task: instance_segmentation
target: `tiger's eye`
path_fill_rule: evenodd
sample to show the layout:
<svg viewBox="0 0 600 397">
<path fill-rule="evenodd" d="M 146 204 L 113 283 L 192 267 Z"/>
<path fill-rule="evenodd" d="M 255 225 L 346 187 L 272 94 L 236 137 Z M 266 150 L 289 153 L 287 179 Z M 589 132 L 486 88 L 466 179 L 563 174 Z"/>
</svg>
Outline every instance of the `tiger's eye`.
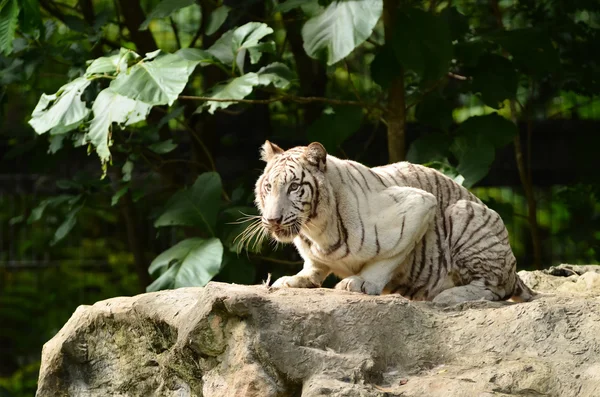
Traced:
<svg viewBox="0 0 600 397">
<path fill-rule="evenodd" d="M 271 190 L 271 185 L 270 183 L 266 183 L 265 185 L 265 189 L 267 192 Z"/>
<path fill-rule="evenodd" d="M 289 188 L 289 192 L 291 192 L 295 191 L 299 189 L 300 185 L 296 183 L 292 183 Z"/>
</svg>

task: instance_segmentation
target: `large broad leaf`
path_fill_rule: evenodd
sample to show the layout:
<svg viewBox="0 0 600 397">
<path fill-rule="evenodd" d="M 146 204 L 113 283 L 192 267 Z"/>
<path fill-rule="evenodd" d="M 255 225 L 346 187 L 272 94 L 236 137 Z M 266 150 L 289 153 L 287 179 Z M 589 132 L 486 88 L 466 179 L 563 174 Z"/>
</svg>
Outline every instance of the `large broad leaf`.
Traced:
<svg viewBox="0 0 600 397">
<path fill-rule="evenodd" d="M 490 39 L 499 44 L 513 56 L 513 61 L 523 72 L 531 74 L 543 74 L 555 72 L 560 66 L 560 60 L 559 55 L 552 43 L 548 34 L 539 29 L 533 28 L 519 29 L 499 32 L 488 36 Z"/>
<path fill-rule="evenodd" d="M 452 103 L 438 95 L 430 94 L 425 97 L 417 106 L 415 112 L 415 116 L 421 123 L 447 131 L 453 122 L 453 113 L 452 115 L 453 108 Z"/>
<path fill-rule="evenodd" d="M 168 17 L 180 9 L 190 6 L 196 3 L 196 0 L 162 0 L 150 13 L 145 21 L 140 25 L 139 30 L 146 30 L 150 24 L 151 20 L 156 19 Z"/>
<path fill-rule="evenodd" d="M 247 73 L 247 74 L 231 80 L 228 83 L 214 87 L 209 95 L 211 98 L 220 99 L 243 99 L 252 92 L 254 87 L 260 84 L 260 80 L 258 74 L 254 73 Z M 225 102 L 209 101 L 199 108 L 200 111 L 205 105 L 208 109 L 209 113 L 213 114 L 216 109 L 228 107 L 235 102 Z"/>
<path fill-rule="evenodd" d="M 363 114 L 360 108 L 349 106 L 343 107 L 336 107 L 334 114 L 324 114 L 311 125 L 307 132 L 307 138 L 311 141 L 320 141 L 328 152 L 335 153 L 343 142 L 355 133 L 360 128 L 363 116 Z"/>
<path fill-rule="evenodd" d="M 174 53 L 177 55 L 188 61 L 197 62 L 202 66 L 218 62 L 218 59 L 213 55 L 207 51 L 202 50 L 194 48 L 183 48 Z"/>
<path fill-rule="evenodd" d="M 0 3 L 0 54 L 3 53 L 9 55 L 13 49 L 13 42 L 17 25 L 19 12 L 20 10 L 17 0 L 2 0 Z"/>
<path fill-rule="evenodd" d="M 482 179 L 487 175 L 495 157 L 495 147 L 488 141 L 479 137 L 475 139 L 470 139 L 464 136 L 458 136 L 454 141 L 450 149 L 456 157 L 458 161 L 457 171 L 464 177 L 463 186 L 469 188 Z"/>
<path fill-rule="evenodd" d="M 64 238 L 68 233 L 72 230 L 76 223 L 76 216 L 79 211 L 83 208 L 83 204 L 82 204 L 70 210 L 62 224 L 58 228 L 55 233 L 51 242 L 51 245 L 54 245 Z"/>
<path fill-rule="evenodd" d="M 450 29 L 445 19 L 419 9 L 409 9 L 398 13 L 394 28 L 391 45 L 399 62 L 406 68 L 414 71 L 421 75 L 424 80 L 436 80 L 447 73 L 453 54 Z"/>
<path fill-rule="evenodd" d="M 439 161 L 445 159 L 448 155 L 448 150 L 452 142 L 452 140 L 448 134 L 437 132 L 424 135 L 421 136 L 412 143 L 407 154 L 407 161 L 414 163 L 423 164 L 435 161 Z"/>
<path fill-rule="evenodd" d="M 219 239 L 215 238 L 208 239 L 196 238 L 191 238 L 182 241 L 161 254 L 152 262 L 149 268 L 150 273 L 162 272 L 160 277 L 147 287 L 147 291 L 155 291 L 160 289 L 199 286 L 205 286 L 220 270 L 223 257 L 223 247 Z"/>
<path fill-rule="evenodd" d="M 167 203 L 165 210 L 154 223 L 155 227 L 179 225 L 192 226 L 200 228 L 213 236 L 215 235 L 215 226 L 220 202 L 220 198 L 222 186 L 219 174 L 215 172 L 207 172 L 199 176 L 192 187 L 183 189 L 174 194 Z"/>
<path fill-rule="evenodd" d="M 171 140 L 173 139 L 169 139 L 164 141 L 155 143 L 148 146 L 149 149 L 158 154 L 165 154 L 170 152 L 174 150 L 178 145 Z"/>
<path fill-rule="evenodd" d="M 511 61 L 502 56 L 491 54 L 483 55 L 479 60 L 478 65 L 473 74 L 473 92 L 481 92 L 481 97 L 485 104 L 494 108 L 498 108 L 500 103 L 506 99 L 511 99 L 516 97 L 518 81 L 518 76 Z"/>
<path fill-rule="evenodd" d="M 257 73 L 259 78 L 259 85 L 265 85 L 273 84 L 277 88 L 285 89 L 290 85 L 291 81 L 295 79 L 293 72 L 283 63 L 275 62 L 259 69 Z"/>
<path fill-rule="evenodd" d="M 495 157 L 495 150 L 505 146 L 513 140 L 517 133 L 516 126 L 511 122 L 496 114 L 483 116 L 475 116 L 470 118 L 463 123 L 457 131 L 457 136 L 451 146 L 450 149 L 457 159 L 459 163 L 457 169 L 460 174 L 465 178 L 463 186 L 470 187 L 487 175 Z"/>
<path fill-rule="evenodd" d="M 86 135 L 86 140 L 92 143 L 96 149 L 98 155 L 103 163 L 110 159 L 109 143 L 113 123 L 117 123 L 123 125 L 129 125 L 141 120 L 145 119 L 152 106 L 123 96 L 108 88 L 99 93 L 92 107 L 94 118 L 92 119 L 89 131 Z"/>
<path fill-rule="evenodd" d="M 380 48 L 380 49 L 373 60 L 370 65 L 370 72 L 372 80 L 384 89 L 388 89 L 391 83 L 400 73 L 402 71 L 401 66 L 395 55 L 394 51 L 390 44 L 386 44 Z"/>
<path fill-rule="evenodd" d="M 126 97 L 152 105 L 162 105 L 166 104 L 171 105 L 175 101 L 186 85 L 191 74 L 199 61 L 186 59 L 176 54 L 158 55 L 154 60 L 148 61 L 147 58 L 131 67 L 128 73 L 120 73 L 115 80 L 111 82 L 110 87 L 113 91 Z"/>
<path fill-rule="evenodd" d="M 473 140 L 477 137 L 481 137 L 486 141 L 490 142 L 497 149 L 501 148 L 512 142 L 517 134 L 517 129 L 514 123 L 495 113 L 487 115 L 471 117 L 462 123 L 457 131 L 457 135 L 462 136 L 466 136 Z"/>
<path fill-rule="evenodd" d="M 286 0 L 283 2 L 279 2 L 279 4 L 274 8 L 274 12 L 280 12 L 285 13 L 291 11 L 291 10 L 302 6 L 307 4 L 308 3 L 317 3 L 318 6 L 318 4 L 317 0 Z"/>
<path fill-rule="evenodd" d="M 139 58 L 139 55 L 132 51 L 124 48 L 121 48 L 118 54 L 107 57 L 101 57 L 92 61 L 86 70 L 85 75 L 90 76 L 94 74 L 105 74 L 118 72 L 126 70 L 128 66 L 128 62 Z"/>
<path fill-rule="evenodd" d="M 213 34 L 220 28 L 227 18 L 227 17 L 231 8 L 226 5 L 221 5 L 211 12 L 207 19 L 205 30 L 205 34 L 209 36 Z"/>
<path fill-rule="evenodd" d="M 59 129 L 63 133 L 78 126 L 86 117 L 89 113 L 89 110 L 81 99 L 81 95 L 90 83 L 86 78 L 80 77 L 67 84 L 60 88 L 56 94 L 50 95 L 43 94 L 32 114 L 32 118 L 29 123 L 39 135 L 55 128 Z"/>
<path fill-rule="evenodd" d="M 243 73 L 246 52 L 250 52 L 250 58 L 252 65 L 258 62 L 263 52 L 271 52 L 275 49 L 273 41 L 265 42 L 260 42 L 264 37 L 274 32 L 273 29 L 264 23 L 254 22 L 250 22 L 246 24 L 223 34 L 207 51 L 209 53 L 226 65 L 230 65 L 235 61 L 239 70 Z"/>
<path fill-rule="evenodd" d="M 39 0 L 21 0 L 21 4 L 22 10 L 20 21 L 20 26 L 22 30 L 28 33 L 34 33 L 35 30 L 38 29 L 42 31 L 44 29 L 40 12 L 40 8 Z"/>
<path fill-rule="evenodd" d="M 39 221 L 42 217 L 47 207 L 55 207 L 68 202 L 78 201 L 81 196 L 74 196 L 64 194 L 66 195 L 60 195 L 46 199 L 40 202 L 37 207 L 32 210 L 30 215 L 27 221 L 30 224 L 34 222 Z"/>
<path fill-rule="evenodd" d="M 302 34 L 304 42 L 304 49 L 309 56 L 318 59 L 325 59 L 328 65 L 332 65 L 347 56 L 357 47 L 369 38 L 382 13 L 383 7 L 383 0 L 341 0 L 333 2 L 327 6 L 322 13 L 308 20 L 302 28 Z"/>
</svg>

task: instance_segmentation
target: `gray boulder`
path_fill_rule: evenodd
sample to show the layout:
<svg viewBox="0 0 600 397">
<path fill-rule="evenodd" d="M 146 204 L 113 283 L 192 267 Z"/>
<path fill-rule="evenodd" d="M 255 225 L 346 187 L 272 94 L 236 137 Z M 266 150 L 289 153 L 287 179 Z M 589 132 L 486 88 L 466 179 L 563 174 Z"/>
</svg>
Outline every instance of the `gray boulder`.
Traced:
<svg viewBox="0 0 600 397">
<path fill-rule="evenodd" d="M 600 275 L 595 268 L 571 269 L 520 273 L 527 284 L 545 294 L 530 303 L 492 302 L 473 302 L 445 308 L 428 302 L 411 302 L 397 295 L 371 296 L 325 289 L 301 290 L 270 290 L 264 286 L 243 286 L 211 282 L 205 288 L 187 288 L 111 299 L 78 308 L 59 333 L 44 346 L 37 396 L 203 396 L 208 397 L 253 396 L 267 397 L 284 396 L 406 396 L 460 397 L 479 396 L 600 396 Z"/>
</svg>

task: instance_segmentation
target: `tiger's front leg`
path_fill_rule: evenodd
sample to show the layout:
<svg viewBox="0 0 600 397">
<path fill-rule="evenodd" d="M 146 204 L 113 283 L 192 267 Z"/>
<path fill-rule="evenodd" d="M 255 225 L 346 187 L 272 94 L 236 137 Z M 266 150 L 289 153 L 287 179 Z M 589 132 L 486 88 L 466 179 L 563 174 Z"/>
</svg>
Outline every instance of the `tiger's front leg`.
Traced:
<svg viewBox="0 0 600 397">
<path fill-rule="evenodd" d="M 314 263 L 313 261 L 306 259 L 303 268 L 300 272 L 293 276 L 284 276 L 276 280 L 271 287 L 274 288 L 316 288 L 320 287 L 324 280 L 332 271 L 325 265 L 318 263 Z"/>
<path fill-rule="evenodd" d="M 375 243 L 380 248 L 375 256 L 368 261 L 358 274 L 345 278 L 336 285 L 336 289 L 365 293 L 371 295 L 380 295 L 417 244 L 423 237 L 432 224 L 436 212 L 437 201 L 433 195 L 423 190 L 407 187 L 391 187 L 378 194 L 380 199 L 374 201 L 374 212 L 379 208 L 379 216 L 374 219 L 379 231 L 378 237 Z M 382 212 L 381 208 L 385 208 Z"/>
</svg>

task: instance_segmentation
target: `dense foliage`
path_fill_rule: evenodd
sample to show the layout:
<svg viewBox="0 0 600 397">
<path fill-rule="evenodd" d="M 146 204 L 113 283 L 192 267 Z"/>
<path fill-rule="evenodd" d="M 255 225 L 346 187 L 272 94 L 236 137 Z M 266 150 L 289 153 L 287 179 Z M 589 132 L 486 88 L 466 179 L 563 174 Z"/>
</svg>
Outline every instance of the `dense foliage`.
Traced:
<svg viewBox="0 0 600 397">
<path fill-rule="evenodd" d="M 0 384 L 17 396 L 35 386 L 21 381 L 41 343 L 52 335 L 73 310 L 72 304 L 52 312 L 63 301 L 83 303 L 114 295 L 205 284 L 212 279 L 251 284 L 288 271 L 301 263 L 291 248 L 276 248 L 243 232 L 256 212 L 253 203 L 253 184 L 261 170 L 257 149 L 266 137 L 284 146 L 318 140 L 332 153 L 374 165 L 404 159 L 436 167 L 471 189 L 485 179 L 499 153 L 511 151 L 518 182 L 515 200 L 507 200 L 503 189 L 477 188 L 480 195 L 505 218 L 512 236 L 512 244 L 528 265 L 540 266 L 557 240 L 561 242 L 560 260 L 596 260 L 599 250 L 597 180 L 583 180 L 577 188 L 553 187 L 544 194 L 536 192 L 532 169 L 532 130 L 544 120 L 572 118 L 598 120 L 600 3 L 586 0 L 457 1 L 339 0 L 234 1 L 230 0 L 0 0 L 0 91 L 5 171 L 52 176 L 44 197 L 27 195 L 18 207 L 0 213 L 3 222 L 28 236 L 15 250 L 0 253 L 2 262 L 29 256 L 40 262 L 44 254 L 65 260 L 55 270 L 31 273 L 0 270 L 0 316 L 16 326 L 0 334 L 12 359 L 0 375 L 13 373 L 16 366 L 24 368 Z M 83 285 L 89 290 L 84 299 L 65 298 Z M 44 330 L 26 338 L 16 330 L 18 326 Z M 88 259 L 105 264 L 101 271 L 81 265 Z M 98 288 L 78 277 L 93 274 Z M 75 246 L 86 254 L 71 255 Z M 27 322 L 35 314 L 41 324 Z"/>
</svg>

